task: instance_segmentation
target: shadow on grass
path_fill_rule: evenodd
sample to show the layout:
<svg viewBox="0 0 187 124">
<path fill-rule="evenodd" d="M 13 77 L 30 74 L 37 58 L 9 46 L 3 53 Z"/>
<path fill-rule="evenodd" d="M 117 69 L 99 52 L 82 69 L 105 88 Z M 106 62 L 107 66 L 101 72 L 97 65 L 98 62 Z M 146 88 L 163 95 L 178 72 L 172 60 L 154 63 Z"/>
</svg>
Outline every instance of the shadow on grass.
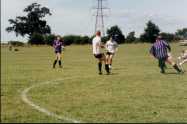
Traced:
<svg viewBox="0 0 187 124">
<path fill-rule="evenodd" d="M 166 72 L 165 75 L 178 75 L 180 73 L 172 72 Z"/>
<path fill-rule="evenodd" d="M 118 75 L 120 73 L 115 73 L 111 72 L 109 75 L 109 76 L 112 75 Z M 104 74 L 107 75 L 109 74 Z"/>
<path fill-rule="evenodd" d="M 171 72 L 166 72 L 165 75 L 183 75 L 184 73 L 183 71 L 183 73 Z"/>
<path fill-rule="evenodd" d="M 121 68 L 112 68 L 112 70 L 124 70 L 128 68 L 123 67 Z"/>
<path fill-rule="evenodd" d="M 167 67 L 166 69 L 170 70 L 174 69 L 172 67 Z"/>
</svg>

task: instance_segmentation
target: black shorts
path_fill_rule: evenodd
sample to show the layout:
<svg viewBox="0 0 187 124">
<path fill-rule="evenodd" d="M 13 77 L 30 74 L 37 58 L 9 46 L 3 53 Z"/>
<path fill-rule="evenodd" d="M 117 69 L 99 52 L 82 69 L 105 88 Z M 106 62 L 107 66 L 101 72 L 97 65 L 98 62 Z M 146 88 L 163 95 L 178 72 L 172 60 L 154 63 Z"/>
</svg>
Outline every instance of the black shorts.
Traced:
<svg viewBox="0 0 187 124">
<path fill-rule="evenodd" d="M 55 51 L 56 55 L 58 53 L 60 53 L 61 55 L 62 51 Z"/>
<path fill-rule="evenodd" d="M 105 54 L 110 55 L 114 55 L 114 53 L 108 52 Z"/>
<path fill-rule="evenodd" d="M 104 54 L 94 54 L 95 58 L 100 59 L 102 58 Z"/>
</svg>

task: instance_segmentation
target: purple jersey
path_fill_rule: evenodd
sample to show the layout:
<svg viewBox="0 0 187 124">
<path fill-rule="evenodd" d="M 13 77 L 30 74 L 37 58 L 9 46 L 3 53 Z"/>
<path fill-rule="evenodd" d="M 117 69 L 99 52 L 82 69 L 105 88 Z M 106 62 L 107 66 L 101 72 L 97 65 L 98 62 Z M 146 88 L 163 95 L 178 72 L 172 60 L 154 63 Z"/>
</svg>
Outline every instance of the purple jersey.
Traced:
<svg viewBox="0 0 187 124">
<path fill-rule="evenodd" d="M 150 50 L 150 53 L 155 56 L 155 57 L 159 59 L 166 58 L 168 57 L 168 53 L 167 48 L 170 52 L 171 50 L 171 49 L 168 43 L 163 40 L 157 40 L 153 45 Z"/>
<path fill-rule="evenodd" d="M 55 52 L 61 52 L 62 50 L 62 42 L 61 42 L 58 40 L 54 40 L 53 46 L 55 50 Z"/>
</svg>

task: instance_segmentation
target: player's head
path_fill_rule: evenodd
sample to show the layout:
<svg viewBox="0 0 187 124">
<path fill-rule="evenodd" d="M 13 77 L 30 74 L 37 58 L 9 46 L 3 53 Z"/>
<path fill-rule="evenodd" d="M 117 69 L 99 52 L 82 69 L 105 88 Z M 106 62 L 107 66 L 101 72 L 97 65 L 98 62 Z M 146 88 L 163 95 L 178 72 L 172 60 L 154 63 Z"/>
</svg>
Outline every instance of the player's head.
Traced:
<svg viewBox="0 0 187 124">
<path fill-rule="evenodd" d="M 113 37 L 111 35 L 109 39 L 111 42 L 113 39 Z"/>
<path fill-rule="evenodd" d="M 162 39 L 162 35 L 160 33 L 157 37 L 158 40 Z"/>
<path fill-rule="evenodd" d="M 57 36 L 56 39 L 60 41 L 61 40 L 61 36 Z"/>
<path fill-rule="evenodd" d="M 101 32 L 99 31 L 97 31 L 96 34 L 96 36 L 101 36 Z"/>
</svg>

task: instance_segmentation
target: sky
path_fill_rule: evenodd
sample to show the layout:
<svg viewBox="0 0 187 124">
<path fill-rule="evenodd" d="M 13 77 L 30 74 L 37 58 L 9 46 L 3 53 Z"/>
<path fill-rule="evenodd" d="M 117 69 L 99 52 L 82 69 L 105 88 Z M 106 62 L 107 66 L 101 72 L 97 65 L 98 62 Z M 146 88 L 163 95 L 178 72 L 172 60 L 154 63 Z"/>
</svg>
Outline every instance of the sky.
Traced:
<svg viewBox="0 0 187 124">
<path fill-rule="evenodd" d="M 178 29 L 182 28 L 187 27 L 187 0 L 107 0 L 106 5 L 110 9 L 103 12 L 107 15 L 104 19 L 105 24 L 105 28 L 107 29 L 114 25 L 118 25 L 123 32 L 125 36 L 130 32 L 135 31 L 137 36 L 144 32 L 144 28 L 146 27 L 146 23 L 151 20 L 157 25 L 158 25 L 161 31 L 164 32 L 174 33 Z M 27 41 L 27 37 L 23 38 L 24 37 L 16 37 L 15 33 L 7 33 L 5 30 L 6 27 L 10 26 L 8 19 L 14 19 L 18 16 L 23 16 L 27 14 L 22 10 L 35 1 L 43 6 L 47 7 L 51 10 L 52 16 L 48 16 L 45 18 L 48 22 L 51 27 L 53 34 L 64 35 L 74 34 L 77 35 L 89 35 L 89 36 L 93 35 L 94 31 L 95 21 L 95 15 L 94 17 L 95 10 L 91 9 L 94 8 L 97 0 L 1 0 L 1 41 L 6 42 L 12 40 L 16 41 L 17 40 L 25 42 Z"/>
</svg>

